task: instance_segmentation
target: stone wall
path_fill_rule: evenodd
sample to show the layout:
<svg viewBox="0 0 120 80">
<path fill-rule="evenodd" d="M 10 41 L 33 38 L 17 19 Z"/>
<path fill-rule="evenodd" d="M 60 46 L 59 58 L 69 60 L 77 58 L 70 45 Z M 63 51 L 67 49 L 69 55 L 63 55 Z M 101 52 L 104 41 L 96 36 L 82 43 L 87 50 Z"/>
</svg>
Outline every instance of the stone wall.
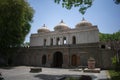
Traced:
<svg viewBox="0 0 120 80">
<path fill-rule="evenodd" d="M 50 67 L 54 67 L 54 55 L 57 51 L 58 52 L 62 53 L 63 58 L 63 62 L 62 67 L 66 68 L 82 66 L 87 66 L 87 60 L 91 57 L 93 57 L 95 59 L 96 63 L 96 67 L 105 68 L 103 69 L 111 68 L 112 66 L 111 59 L 113 56 L 112 51 L 110 50 L 103 49 L 99 48 L 99 44 L 97 43 L 92 43 L 94 44 L 89 44 L 73 45 L 66 45 L 54 46 L 34 47 L 26 48 L 22 48 L 19 50 L 19 54 L 16 56 L 15 63 L 17 65 L 24 65 L 41 66 Z M 43 59 L 43 56 L 47 57 L 46 58 L 46 60 Z M 45 64 L 42 63 L 44 62 Z"/>
</svg>

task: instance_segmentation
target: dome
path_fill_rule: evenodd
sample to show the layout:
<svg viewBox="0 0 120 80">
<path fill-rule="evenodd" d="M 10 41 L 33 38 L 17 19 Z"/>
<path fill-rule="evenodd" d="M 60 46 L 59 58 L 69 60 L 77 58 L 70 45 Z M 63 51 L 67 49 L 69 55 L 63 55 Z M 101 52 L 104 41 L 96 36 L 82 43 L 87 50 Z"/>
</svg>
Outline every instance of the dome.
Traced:
<svg viewBox="0 0 120 80">
<path fill-rule="evenodd" d="M 92 26 L 92 24 L 83 18 L 81 22 L 76 25 L 76 28 L 79 28 L 85 26 Z"/>
<path fill-rule="evenodd" d="M 39 29 L 38 28 L 38 33 L 50 32 L 50 31 L 45 24 Z"/>
<path fill-rule="evenodd" d="M 63 21 L 62 19 L 61 22 L 53 28 L 55 29 L 53 30 L 58 31 L 70 29 Z"/>
</svg>

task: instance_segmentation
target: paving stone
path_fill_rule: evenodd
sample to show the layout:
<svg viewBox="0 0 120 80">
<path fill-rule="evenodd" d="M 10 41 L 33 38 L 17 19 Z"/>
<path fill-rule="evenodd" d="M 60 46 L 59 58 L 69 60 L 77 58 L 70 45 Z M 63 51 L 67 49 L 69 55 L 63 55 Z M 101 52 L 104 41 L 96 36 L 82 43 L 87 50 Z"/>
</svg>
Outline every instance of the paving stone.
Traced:
<svg viewBox="0 0 120 80">
<path fill-rule="evenodd" d="M 77 76 L 78 77 L 82 75 L 86 75 L 91 76 L 93 80 L 106 80 L 108 79 L 108 75 L 106 70 L 99 71 L 101 72 L 99 73 L 89 73 L 81 71 L 73 71 L 69 69 L 52 68 L 46 68 L 42 67 L 42 72 L 35 73 L 31 73 L 29 72 L 31 67 L 21 66 L 17 67 L 16 67 L 9 69 L 4 69 L 0 68 L 0 72 L 1 72 L 3 77 L 4 77 L 5 80 L 58 80 L 65 77 L 69 77 L 73 76 L 73 77 Z"/>
</svg>

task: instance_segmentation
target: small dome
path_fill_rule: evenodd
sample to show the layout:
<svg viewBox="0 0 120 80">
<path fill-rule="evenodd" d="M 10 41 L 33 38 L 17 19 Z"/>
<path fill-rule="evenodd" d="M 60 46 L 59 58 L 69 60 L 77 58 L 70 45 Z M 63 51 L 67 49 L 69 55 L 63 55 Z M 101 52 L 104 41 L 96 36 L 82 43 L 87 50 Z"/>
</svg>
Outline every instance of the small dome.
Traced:
<svg viewBox="0 0 120 80">
<path fill-rule="evenodd" d="M 58 31 L 70 29 L 63 21 L 62 19 L 61 22 L 53 28 L 55 29 L 53 30 Z"/>
<path fill-rule="evenodd" d="M 41 33 L 50 32 L 50 31 L 45 24 L 39 29 L 38 28 L 38 33 Z"/>
<path fill-rule="evenodd" d="M 76 28 L 79 28 L 85 26 L 92 26 L 92 24 L 83 18 L 81 22 L 76 25 Z"/>
</svg>

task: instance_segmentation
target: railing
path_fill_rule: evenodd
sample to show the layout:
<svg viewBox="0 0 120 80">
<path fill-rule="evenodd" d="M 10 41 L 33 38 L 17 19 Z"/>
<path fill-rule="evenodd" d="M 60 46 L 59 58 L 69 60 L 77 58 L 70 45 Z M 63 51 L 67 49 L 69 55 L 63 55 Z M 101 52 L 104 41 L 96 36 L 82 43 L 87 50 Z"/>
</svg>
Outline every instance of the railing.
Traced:
<svg viewBox="0 0 120 80">
<path fill-rule="evenodd" d="M 97 43 L 89 43 L 85 44 L 70 44 L 60 45 L 56 45 L 44 46 L 32 46 L 29 48 L 77 48 L 90 47 L 99 47 L 99 44 Z"/>
</svg>

